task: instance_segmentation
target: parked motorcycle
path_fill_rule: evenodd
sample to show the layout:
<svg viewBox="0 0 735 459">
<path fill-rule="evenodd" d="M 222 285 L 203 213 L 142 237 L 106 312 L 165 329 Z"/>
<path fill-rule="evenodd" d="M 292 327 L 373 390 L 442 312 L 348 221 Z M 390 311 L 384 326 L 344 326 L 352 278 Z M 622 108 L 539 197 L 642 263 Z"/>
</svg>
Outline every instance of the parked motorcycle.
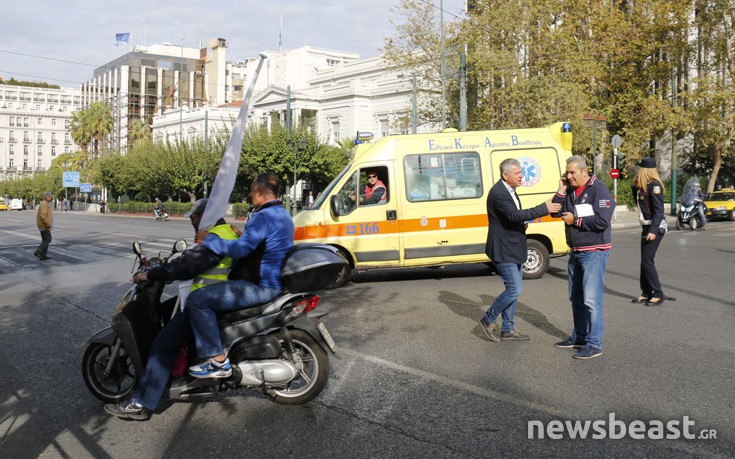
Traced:
<svg viewBox="0 0 735 459">
<path fill-rule="evenodd" d="M 226 379 L 194 378 L 186 374 L 172 379 L 163 397 L 178 401 L 206 400 L 215 398 L 220 390 L 246 388 L 260 391 L 273 397 L 277 403 L 289 405 L 302 404 L 316 397 L 327 384 L 330 366 L 328 352 L 335 353 L 335 343 L 321 319 L 327 312 L 312 312 L 321 298 L 313 291 L 328 287 L 347 262 L 331 245 L 303 244 L 294 247 L 284 263 L 281 277 L 286 291 L 274 300 L 262 305 L 217 315 L 224 349 L 232 364 L 233 374 Z M 134 285 L 121 300 L 114 311 L 111 326 L 92 336 L 83 357 L 82 368 L 85 384 L 95 397 L 106 403 L 116 403 L 131 396 L 143 372 L 153 340 L 164 327 L 160 299 L 166 282 L 152 281 L 145 285 Z M 166 263 L 175 253 L 185 250 L 185 241 L 176 241 L 171 253 L 150 258 L 143 254 L 138 241 L 132 244 L 139 270 L 144 271 L 157 264 Z M 189 365 L 196 364 L 195 357 L 189 354 Z"/>
<path fill-rule="evenodd" d="M 688 225 L 691 231 L 704 226 L 706 222 L 702 220 L 701 215 L 706 215 L 706 206 L 701 198 L 695 191 L 695 186 L 699 184 L 697 177 L 691 177 L 685 184 L 682 190 L 682 195 L 679 201 L 679 208 L 677 214 L 676 229 L 679 230 Z"/>
<path fill-rule="evenodd" d="M 154 217 L 155 221 L 167 221 L 168 217 L 169 217 L 168 213 L 164 210 L 165 211 L 159 211 L 158 209 L 154 209 Z"/>
</svg>

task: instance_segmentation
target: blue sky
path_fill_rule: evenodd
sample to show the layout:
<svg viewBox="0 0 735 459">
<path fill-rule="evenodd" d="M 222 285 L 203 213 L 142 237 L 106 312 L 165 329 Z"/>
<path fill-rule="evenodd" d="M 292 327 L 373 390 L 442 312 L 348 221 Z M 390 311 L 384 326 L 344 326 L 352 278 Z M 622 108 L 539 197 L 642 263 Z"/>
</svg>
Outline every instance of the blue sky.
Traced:
<svg viewBox="0 0 735 459">
<path fill-rule="evenodd" d="M 169 2 L 133 0 L 117 1 L 77 0 L 57 1 L 7 1 L 0 19 L 0 76 L 22 80 L 45 81 L 65 87 L 75 87 L 92 77 L 93 70 L 124 53 L 124 46 L 115 47 L 115 33 L 129 32 L 137 43 L 150 45 L 167 41 L 193 48 L 218 36 L 228 41 L 228 61 L 256 57 L 261 50 L 278 50 L 281 15 L 283 24 L 283 49 L 292 49 L 306 45 L 357 53 L 364 58 L 377 56 L 386 36 L 394 36 L 394 28 L 390 19 L 401 23 L 401 17 L 391 10 L 396 4 L 395 0 L 250 0 L 216 2 L 183 0 Z M 465 0 L 444 0 L 445 22 L 463 14 Z M 437 6 L 437 13 L 440 0 L 425 0 Z"/>
</svg>

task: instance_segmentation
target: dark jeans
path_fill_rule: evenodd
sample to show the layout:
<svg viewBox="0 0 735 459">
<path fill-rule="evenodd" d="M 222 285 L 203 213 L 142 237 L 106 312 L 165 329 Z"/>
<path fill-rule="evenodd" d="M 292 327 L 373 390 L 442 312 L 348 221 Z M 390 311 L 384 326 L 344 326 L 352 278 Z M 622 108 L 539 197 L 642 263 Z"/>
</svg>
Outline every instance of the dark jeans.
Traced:
<svg viewBox="0 0 735 459">
<path fill-rule="evenodd" d="M 187 298 L 186 307 L 191 319 L 191 324 L 199 357 L 204 358 L 216 356 L 224 353 L 216 313 L 239 310 L 269 302 L 281 293 L 277 290 L 260 286 L 244 280 L 231 280 L 220 282 L 192 291 Z"/>
<path fill-rule="evenodd" d="M 656 239 L 648 242 L 645 238 L 649 231 L 650 226 L 643 226 L 641 242 L 640 286 L 641 288 L 641 296 L 649 298 L 663 298 L 663 293 L 658 274 L 655 265 L 654 259 L 658 248 L 664 236 L 660 234 L 656 234 Z"/>
<path fill-rule="evenodd" d="M 177 313 L 168 323 L 163 330 L 155 339 L 152 345 L 150 354 L 144 371 L 139 381 L 132 399 L 139 402 L 147 409 L 153 411 L 157 406 L 169 380 L 174 363 L 183 343 L 190 339 L 191 334 L 190 320 L 187 307 L 183 313 Z"/>
<path fill-rule="evenodd" d="M 52 240 L 52 235 L 50 230 L 40 230 L 42 241 L 36 251 L 38 254 L 45 257 L 47 255 L 48 247 Z"/>
</svg>

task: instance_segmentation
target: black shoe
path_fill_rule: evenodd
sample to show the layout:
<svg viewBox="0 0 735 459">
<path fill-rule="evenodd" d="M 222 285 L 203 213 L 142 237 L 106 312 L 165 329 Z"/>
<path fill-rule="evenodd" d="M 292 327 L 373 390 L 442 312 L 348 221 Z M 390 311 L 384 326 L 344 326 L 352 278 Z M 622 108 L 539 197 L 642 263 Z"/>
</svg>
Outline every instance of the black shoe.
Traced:
<svg viewBox="0 0 735 459">
<path fill-rule="evenodd" d="M 104 408 L 108 414 L 124 419 L 143 420 L 147 420 L 149 416 L 147 411 L 140 403 L 129 400 L 126 400 L 116 404 L 106 404 Z"/>
<path fill-rule="evenodd" d="M 584 342 L 580 342 L 575 340 L 568 336 L 565 340 L 555 343 L 555 347 L 560 348 L 571 348 L 578 349 L 582 348 L 585 344 Z"/>
<path fill-rule="evenodd" d="M 522 334 L 517 331 L 512 331 L 510 332 L 501 332 L 500 339 L 503 341 L 525 341 L 530 340 L 530 336 Z"/>
<path fill-rule="evenodd" d="M 642 296 L 635 299 L 631 300 L 631 303 L 646 303 L 651 298 L 644 297 Z"/>
<path fill-rule="evenodd" d="M 653 298 L 646 301 L 645 305 L 648 306 L 658 306 L 664 303 L 665 299 L 663 298 Z M 658 301 L 651 301 L 655 299 Z"/>
<path fill-rule="evenodd" d="M 40 254 L 39 252 L 34 252 L 34 256 L 35 256 L 40 259 L 38 260 L 43 260 L 43 258 Z"/>
<path fill-rule="evenodd" d="M 491 341 L 496 343 L 501 341 L 497 334 L 498 330 L 498 326 L 494 323 L 492 324 L 488 324 L 482 319 L 480 319 L 480 323 L 483 330 L 486 335 Z"/>
</svg>

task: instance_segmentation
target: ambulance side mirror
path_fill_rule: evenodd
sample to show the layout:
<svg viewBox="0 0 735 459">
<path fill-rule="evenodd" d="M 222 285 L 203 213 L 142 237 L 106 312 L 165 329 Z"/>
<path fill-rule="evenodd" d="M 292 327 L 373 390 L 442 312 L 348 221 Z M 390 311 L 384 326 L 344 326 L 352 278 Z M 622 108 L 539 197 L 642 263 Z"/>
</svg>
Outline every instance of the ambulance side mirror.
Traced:
<svg viewBox="0 0 735 459">
<path fill-rule="evenodd" d="M 340 205 L 338 196 L 334 195 L 330 197 L 330 210 L 333 218 L 334 217 L 339 217 L 340 215 L 339 209 Z"/>
</svg>

